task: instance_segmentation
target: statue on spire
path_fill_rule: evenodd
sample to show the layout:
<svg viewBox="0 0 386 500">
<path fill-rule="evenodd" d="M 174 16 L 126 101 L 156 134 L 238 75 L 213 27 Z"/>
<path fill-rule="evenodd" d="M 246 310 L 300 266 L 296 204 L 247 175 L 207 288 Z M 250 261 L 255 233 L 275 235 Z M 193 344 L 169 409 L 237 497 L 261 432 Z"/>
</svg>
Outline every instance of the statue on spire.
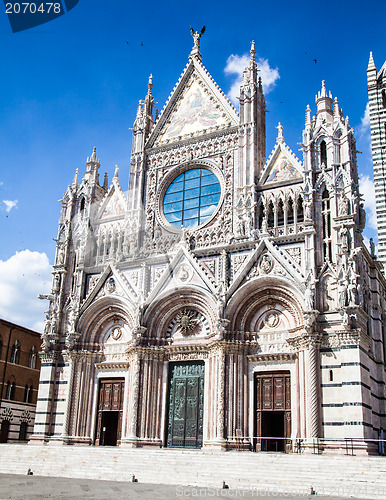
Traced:
<svg viewBox="0 0 386 500">
<path fill-rule="evenodd" d="M 205 24 L 200 31 L 196 31 L 191 27 L 190 26 L 190 31 L 194 41 L 194 46 L 191 52 L 191 55 L 198 54 L 200 54 L 200 39 L 203 35 L 205 32 L 206 28 Z"/>
</svg>

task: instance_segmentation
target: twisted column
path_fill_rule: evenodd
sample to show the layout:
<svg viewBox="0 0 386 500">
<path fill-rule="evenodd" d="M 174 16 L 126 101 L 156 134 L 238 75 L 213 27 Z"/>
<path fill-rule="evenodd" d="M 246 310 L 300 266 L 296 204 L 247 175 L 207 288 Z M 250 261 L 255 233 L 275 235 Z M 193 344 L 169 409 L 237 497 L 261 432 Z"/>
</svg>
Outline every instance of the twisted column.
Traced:
<svg viewBox="0 0 386 500">
<path fill-rule="evenodd" d="M 315 438 L 319 437 L 319 403 L 318 394 L 319 390 L 318 383 L 318 355 L 317 348 L 313 345 L 309 345 L 309 396 L 310 426 L 310 437 Z"/>
</svg>

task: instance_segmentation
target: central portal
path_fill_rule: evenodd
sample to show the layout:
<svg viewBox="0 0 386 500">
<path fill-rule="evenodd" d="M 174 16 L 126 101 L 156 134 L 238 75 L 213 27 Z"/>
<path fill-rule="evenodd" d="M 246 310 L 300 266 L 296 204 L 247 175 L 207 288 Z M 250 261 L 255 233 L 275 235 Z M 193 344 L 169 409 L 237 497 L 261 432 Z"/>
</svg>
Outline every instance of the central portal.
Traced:
<svg viewBox="0 0 386 500">
<path fill-rule="evenodd" d="M 198 448 L 202 447 L 203 439 L 203 419 L 204 397 L 204 362 L 187 362 L 169 364 L 168 404 L 167 447 L 181 447 Z"/>
</svg>

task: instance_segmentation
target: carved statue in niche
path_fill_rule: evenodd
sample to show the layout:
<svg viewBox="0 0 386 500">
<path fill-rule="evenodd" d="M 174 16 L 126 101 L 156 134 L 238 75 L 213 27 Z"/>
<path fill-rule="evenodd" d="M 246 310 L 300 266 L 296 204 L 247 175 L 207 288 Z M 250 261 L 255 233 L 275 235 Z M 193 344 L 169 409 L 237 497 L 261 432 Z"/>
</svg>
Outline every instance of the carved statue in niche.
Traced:
<svg viewBox="0 0 386 500">
<path fill-rule="evenodd" d="M 331 310 L 335 308 L 336 298 L 336 293 L 337 287 L 336 282 L 333 278 L 329 277 L 325 280 L 325 310 Z"/>
<path fill-rule="evenodd" d="M 162 236 L 162 231 L 159 225 L 157 223 L 154 231 L 154 238 L 155 240 L 159 240 Z"/>
<path fill-rule="evenodd" d="M 338 298 L 339 306 L 342 308 L 346 306 L 347 304 L 347 280 L 348 279 L 344 278 L 339 281 L 338 286 Z"/>
<path fill-rule="evenodd" d="M 349 214 L 349 201 L 347 197 L 343 194 L 341 195 L 339 202 L 339 216 L 344 216 Z"/>
<path fill-rule="evenodd" d="M 263 234 L 267 234 L 268 232 L 268 224 L 266 216 L 265 215 L 262 222 L 262 226 L 261 231 Z"/>
<path fill-rule="evenodd" d="M 311 200 L 307 200 L 306 202 L 305 200 L 305 206 L 304 204 L 305 209 L 304 213 L 305 217 L 305 219 L 310 220 L 312 220 L 312 202 Z"/>
<path fill-rule="evenodd" d="M 314 289 L 313 289 L 311 284 L 309 282 L 306 287 L 306 289 L 304 293 L 304 297 L 306 308 L 306 310 L 310 311 L 314 309 Z"/>
<path fill-rule="evenodd" d="M 349 248 L 348 230 L 347 227 L 344 226 L 340 229 L 339 234 L 342 252 L 348 252 Z"/>
<path fill-rule="evenodd" d="M 354 279 L 352 279 L 349 284 L 348 287 L 348 299 L 349 305 L 357 305 L 358 299 L 357 293 L 357 289 L 356 280 Z"/>
<path fill-rule="evenodd" d="M 242 215 L 238 215 L 237 226 L 237 234 L 241 236 L 245 236 L 245 222 Z"/>
</svg>

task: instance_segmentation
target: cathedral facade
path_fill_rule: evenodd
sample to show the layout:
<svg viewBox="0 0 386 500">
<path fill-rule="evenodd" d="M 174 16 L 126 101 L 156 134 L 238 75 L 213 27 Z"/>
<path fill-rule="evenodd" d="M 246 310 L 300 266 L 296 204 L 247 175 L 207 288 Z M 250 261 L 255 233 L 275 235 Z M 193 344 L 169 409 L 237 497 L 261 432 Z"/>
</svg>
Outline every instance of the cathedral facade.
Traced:
<svg viewBox="0 0 386 500">
<path fill-rule="evenodd" d="M 350 123 L 323 83 L 316 97 L 316 116 L 307 105 L 303 135 L 303 160 L 298 159 L 286 144 L 280 123 L 275 147 L 267 159 L 265 149 L 265 101 L 252 43 L 249 65 L 244 69 L 238 113 L 202 64 L 199 32 L 193 32 L 194 44 L 188 63 L 161 113 L 155 112 L 151 76 L 145 99 L 140 101 L 134 125 L 128 197 L 121 188 L 118 167 L 111 184 L 98 182 L 100 164 L 94 148 L 82 180 L 77 175 L 63 196 L 51 295 L 46 296 L 50 303 L 43 335 L 41 379 L 33 440 L 37 441 L 105 445 L 149 446 L 292 451 L 301 443 L 306 449 L 322 438 L 325 448 L 344 446 L 344 438 L 354 438 L 354 447 L 371 453 L 385 424 L 385 281 L 378 264 L 363 245 L 364 211 L 358 187 L 355 139 Z"/>
</svg>

